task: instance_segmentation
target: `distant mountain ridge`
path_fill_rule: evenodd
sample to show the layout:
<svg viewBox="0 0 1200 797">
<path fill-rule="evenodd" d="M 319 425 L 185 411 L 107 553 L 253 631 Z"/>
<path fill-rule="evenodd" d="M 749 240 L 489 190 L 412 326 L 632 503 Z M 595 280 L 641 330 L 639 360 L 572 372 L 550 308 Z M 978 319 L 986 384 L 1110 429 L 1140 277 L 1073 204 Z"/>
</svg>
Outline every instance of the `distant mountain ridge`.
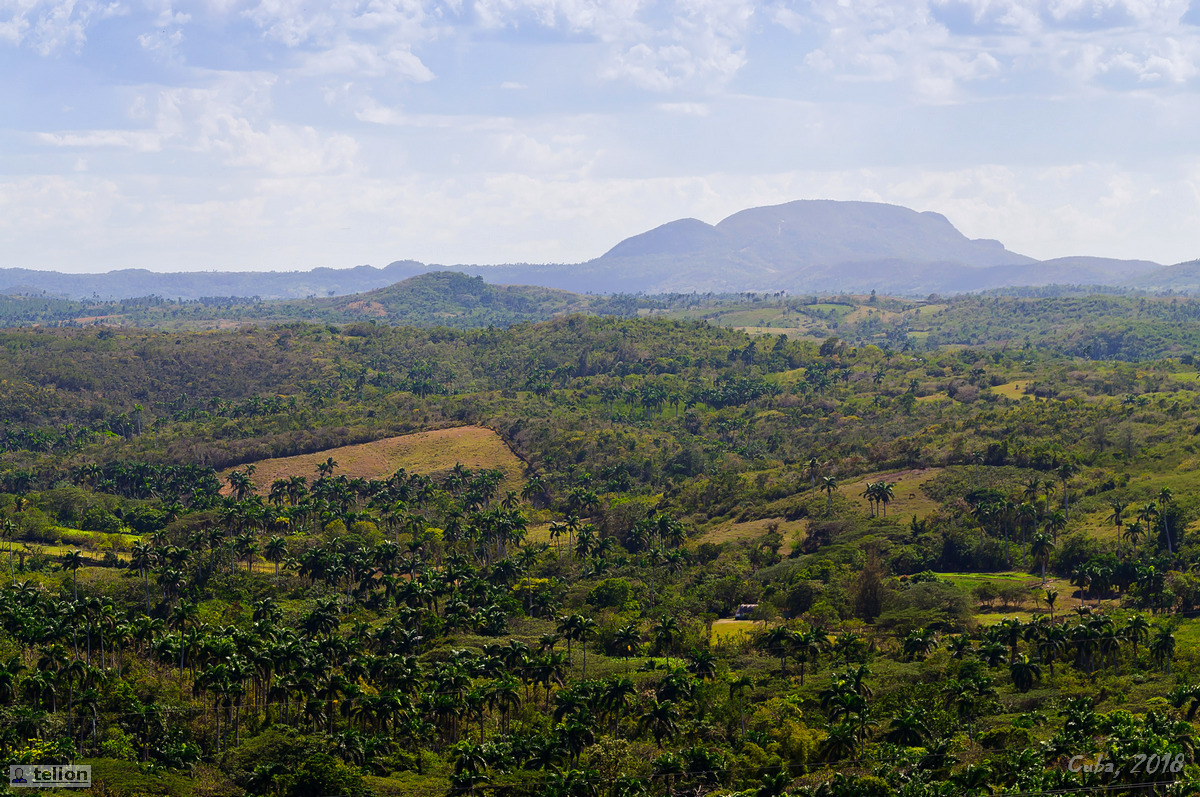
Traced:
<svg viewBox="0 0 1200 797">
<path fill-rule="evenodd" d="M 807 292 L 847 291 L 921 295 L 932 293 L 966 293 L 1004 287 L 1058 284 L 1119 284 L 1161 268 L 1158 263 L 1078 256 L 1042 262 L 1008 250 L 995 239 L 968 239 L 941 214 L 879 203 L 800 200 L 788 203 L 739 211 L 713 226 L 696 219 L 679 219 L 621 241 L 598 259 L 571 266 L 504 266 L 463 268 L 489 281 L 534 284 L 574 291 L 609 292 L 620 290 L 645 293 L 774 291 Z"/>
<path fill-rule="evenodd" d="M 1071 256 L 1042 262 L 1008 250 L 997 240 L 967 238 L 942 215 L 882 203 L 800 200 L 783 204 L 742 210 L 713 225 L 696 219 L 679 219 L 623 240 L 599 257 L 581 264 L 432 265 L 402 259 L 380 269 L 369 266 L 289 272 L 196 272 L 160 273 L 137 269 L 95 274 L 66 274 L 25 269 L 0 269 L 0 293 L 48 293 L 76 299 L 117 299 L 153 295 L 190 300 L 226 296 L 293 299 L 346 295 L 380 289 L 422 273 L 452 270 L 481 277 L 490 284 L 528 285 L 584 293 L 740 292 L 751 291 L 825 292 L 848 291 L 913 295 L 966 293 L 1006 287 L 1075 284 L 1200 291 L 1200 261 L 1166 268 L 1150 261 Z"/>
</svg>

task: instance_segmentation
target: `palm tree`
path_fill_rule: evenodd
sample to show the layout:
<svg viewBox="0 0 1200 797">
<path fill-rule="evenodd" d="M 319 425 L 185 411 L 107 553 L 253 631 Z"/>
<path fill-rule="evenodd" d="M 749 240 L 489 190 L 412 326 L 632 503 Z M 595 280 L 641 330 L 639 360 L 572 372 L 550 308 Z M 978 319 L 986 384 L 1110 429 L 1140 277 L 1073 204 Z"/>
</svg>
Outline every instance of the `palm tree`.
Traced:
<svg viewBox="0 0 1200 797">
<path fill-rule="evenodd" d="M 865 483 L 865 488 L 861 495 L 867 499 L 869 503 L 872 517 L 876 517 L 877 483 L 869 481 Z"/>
<path fill-rule="evenodd" d="M 946 647 L 950 652 L 951 659 L 962 660 L 973 650 L 972 640 L 969 634 L 963 633 L 948 638 L 946 642 Z"/>
<path fill-rule="evenodd" d="M 275 575 L 278 579 L 280 563 L 286 556 L 287 552 L 287 544 L 285 538 L 278 536 L 273 536 L 267 543 L 264 549 L 264 553 L 268 561 L 274 562 L 275 568 Z"/>
<path fill-rule="evenodd" d="M 1174 655 L 1176 644 L 1175 638 L 1168 629 L 1164 628 L 1158 632 L 1150 646 L 1150 652 L 1156 663 L 1160 668 L 1164 668 L 1169 675 L 1171 671 L 1171 666 Z"/>
<path fill-rule="evenodd" d="M 26 669 L 25 665 L 21 663 L 20 656 L 11 656 L 6 662 L 0 662 L 0 705 L 8 705 L 17 697 L 17 677 L 20 672 Z"/>
<path fill-rule="evenodd" d="M 586 680 L 587 650 L 587 643 L 597 635 L 598 631 L 598 627 L 595 621 L 590 618 L 583 618 L 577 630 L 577 639 L 583 652 L 582 673 L 581 677 Z"/>
<path fill-rule="evenodd" d="M 628 677 L 609 678 L 601 696 L 601 700 L 605 710 L 612 716 L 613 724 L 613 732 L 615 736 L 621 714 L 626 707 L 630 699 L 638 693 L 634 684 Z"/>
<path fill-rule="evenodd" d="M 576 637 L 575 632 L 583 618 L 582 615 L 573 614 L 571 615 L 565 615 L 559 618 L 559 622 L 557 627 L 557 631 L 561 636 L 567 640 L 568 650 L 567 655 L 569 664 L 571 659 L 571 643 Z"/>
<path fill-rule="evenodd" d="M 614 634 L 613 641 L 613 646 L 626 661 L 627 670 L 629 666 L 629 659 L 638 653 L 641 645 L 641 632 L 635 623 L 631 623 L 617 629 Z"/>
<path fill-rule="evenodd" d="M 882 481 L 877 483 L 876 494 L 877 503 L 882 507 L 882 514 L 885 519 L 887 506 L 894 498 L 894 483 Z"/>
<path fill-rule="evenodd" d="M 13 561 L 13 540 L 16 534 L 18 527 L 11 518 L 5 518 L 0 525 L 0 533 L 8 542 L 8 556 L 10 568 L 10 581 L 15 586 L 15 573 Z"/>
<path fill-rule="evenodd" d="M 1066 528 L 1068 517 L 1062 510 L 1057 510 L 1048 514 L 1043 522 L 1043 528 L 1052 534 L 1052 539 L 1055 545 L 1057 544 L 1057 535 Z"/>
<path fill-rule="evenodd" d="M 1108 503 L 1113 512 L 1105 519 L 1113 523 L 1116 529 L 1117 549 L 1117 558 L 1119 562 L 1121 558 L 1121 540 L 1123 529 L 1123 519 L 1124 513 L 1129 506 L 1129 502 L 1118 499 L 1113 499 Z"/>
<path fill-rule="evenodd" d="M 1048 590 L 1044 589 L 1044 597 L 1051 614 L 1051 621 L 1053 624 L 1054 618 L 1054 608 L 1059 595 L 1059 593 L 1055 590 Z"/>
<path fill-rule="evenodd" d="M 1142 506 L 1138 511 L 1137 520 L 1144 525 L 1147 535 L 1147 541 L 1149 541 L 1149 531 L 1154 528 L 1155 523 L 1159 518 L 1159 512 L 1157 504 L 1152 500 Z"/>
<path fill-rule="evenodd" d="M 772 774 L 769 772 L 763 775 L 761 785 L 754 791 L 754 797 L 782 797 L 793 781 L 793 777 L 787 770 Z"/>
<path fill-rule="evenodd" d="M 1088 562 L 1078 566 L 1071 572 L 1070 579 L 1070 583 L 1074 586 L 1079 587 L 1079 594 L 1080 608 L 1085 604 L 1087 590 L 1092 583 L 1094 571 Z"/>
<path fill-rule="evenodd" d="M 818 459 L 814 456 L 812 456 L 805 462 L 805 466 L 811 481 L 811 488 L 814 493 L 816 492 L 816 479 L 821 467 Z"/>
<path fill-rule="evenodd" d="M 904 659 L 908 661 L 924 661 L 928 654 L 935 646 L 935 635 L 927 629 L 921 629 L 910 632 L 903 642 Z"/>
<path fill-rule="evenodd" d="M 1187 708 L 1185 716 L 1188 722 L 1193 722 L 1198 711 L 1200 711 L 1200 687 L 1193 685 L 1184 685 L 1176 688 L 1170 695 L 1171 706 L 1181 710 L 1186 704 Z"/>
<path fill-rule="evenodd" d="M 1148 639 L 1150 635 L 1150 625 L 1143 615 L 1139 614 L 1131 618 L 1125 627 L 1124 632 L 1126 637 L 1130 642 L 1133 648 L 1133 658 L 1136 663 L 1139 644 L 1144 644 Z"/>
<path fill-rule="evenodd" d="M 1041 680 L 1041 668 L 1039 664 L 1030 660 L 1029 655 L 1022 654 L 1010 664 L 1010 674 L 1015 688 L 1022 693 L 1028 692 L 1032 687 L 1035 680 Z"/>
<path fill-rule="evenodd" d="M 1031 543 L 1030 552 L 1034 562 L 1040 565 L 1042 583 L 1042 587 L 1045 588 L 1046 583 L 1046 567 L 1054 549 L 1055 543 L 1051 538 L 1044 534 L 1035 534 Z"/>
<path fill-rule="evenodd" d="M 791 646 L 795 637 L 795 632 L 783 625 L 778 625 L 763 634 L 761 642 L 763 646 L 767 651 L 780 658 L 781 666 L 780 677 L 786 677 L 786 660 L 790 652 Z"/>
<path fill-rule="evenodd" d="M 77 577 L 77 572 L 84 564 L 83 556 L 80 550 L 76 549 L 67 553 L 63 557 L 63 568 L 72 570 L 73 589 L 74 599 L 78 602 Z"/>
<path fill-rule="evenodd" d="M 688 657 L 688 662 L 687 669 L 702 681 L 706 681 L 714 679 L 716 675 L 716 664 L 717 660 L 715 655 L 707 650 L 695 649 Z"/>
<path fill-rule="evenodd" d="M 666 654 L 668 670 L 670 667 L 670 653 L 680 633 L 680 627 L 678 621 L 672 616 L 663 616 L 653 628 L 653 632 L 656 646 Z"/>
<path fill-rule="evenodd" d="M 1127 524 L 1124 532 L 1124 536 L 1129 542 L 1132 550 L 1136 553 L 1138 545 L 1142 539 L 1146 539 L 1147 536 L 1145 528 L 1138 520 Z"/>
<path fill-rule="evenodd" d="M 129 567 L 136 569 L 141 573 L 144 583 L 146 606 L 147 615 L 150 611 L 150 596 L 148 578 L 148 572 L 154 560 L 153 553 L 150 546 L 140 542 L 132 545 Z"/>
<path fill-rule="evenodd" d="M 833 495 L 839 488 L 837 480 L 831 476 L 823 476 L 821 490 L 827 494 L 827 515 L 832 515 L 832 499 Z"/>
<path fill-rule="evenodd" d="M 1036 642 L 1038 654 L 1042 661 L 1048 664 L 1051 676 L 1054 676 L 1054 664 L 1057 659 L 1066 648 L 1068 643 L 1068 632 L 1064 625 L 1052 625 L 1043 628 Z"/>
<path fill-rule="evenodd" d="M 1003 620 L 991 629 L 994 633 L 994 637 L 1004 641 L 1010 650 L 1010 663 L 1016 661 L 1018 644 L 1024 634 L 1024 626 L 1019 619 L 1010 617 Z"/>
<path fill-rule="evenodd" d="M 652 734 L 659 749 L 663 749 L 664 740 L 673 737 L 678 729 L 679 715 L 674 703 L 669 700 L 660 701 L 655 700 L 639 718 L 638 722 L 639 728 Z"/>
<path fill-rule="evenodd" d="M 833 762 L 853 758 L 857 752 L 859 741 L 859 729 L 856 723 L 846 721 L 834 725 L 829 728 L 827 736 L 821 746 L 821 750 L 826 760 Z"/>
<path fill-rule="evenodd" d="M 1069 521 L 1069 496 L 1068 483 L 1080 470 L 1077 464 L 1068 461 L 1058 466 L 1055 471 L 1063 486 L 1063 510 L 1065 519 Z"/>
<path fill-rule="evenodd" d="M 811 661 L 815 665 L 823 648 L 827 643 L 827 638 L 824 633 L 816 629 L 812 629 L 795 634 L 791 642 L 793 653 L 800 666 L 800 682 L 803 687 L 804 681 L 806 664 Z"/>
<path fill-rule="evenodd" d="M 488 766 L 488 758 L 482 745 L 477 745 L 469 741 L 465 741 L 457 743 L 452 750 L 454 758 L 454 771 L 450 781 L 456 789 L 471 794 L 475 794 L 478 786 L 491 780 L 485 772 Z"/>
<path fill-rule="evenodd" d="M 1172 491 L 1168 488 L 1164 486 L 1159 493 L 1158 502 L 1161 507 L 1159 516 L 1162 521 L 1166 544 L 1167 544 L 1168 555 L 1173 555 L 1173 550 L 1169 522 L 1170 510 L 1172 509 L 1173 499 Z"/>
<path fill-rule="evenodd" d="M 891 743 L 907 747 L 922 746 L 929 732 L 927 727 L 921 719 L 916 711 L 910 710 L 904 714 L 894 717 L 890 727 L 884 738 Z"/>
</svg>

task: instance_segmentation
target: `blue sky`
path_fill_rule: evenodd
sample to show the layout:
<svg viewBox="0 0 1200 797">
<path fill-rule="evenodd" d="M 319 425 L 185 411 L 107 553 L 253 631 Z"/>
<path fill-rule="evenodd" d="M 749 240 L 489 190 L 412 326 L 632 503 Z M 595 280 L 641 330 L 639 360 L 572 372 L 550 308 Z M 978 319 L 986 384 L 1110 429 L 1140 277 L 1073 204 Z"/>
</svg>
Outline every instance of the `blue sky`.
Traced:
<svg viewBox="0 0 1200 797">
<path fill-rule="evenodd" d="M 1043 258 L 1082 254 L 1176 262 L 1200 257 L 1200 0 L 1039 0 L 401 0 L 313 2 L 302 0 L 0 0 L 0 265 L 80 272 L 137 266 L 157 270 L 299 269 L 376 264 L 409 258 L 438 263 L 575 262 L 597 256 L 624 237 L 686 215 L 713 222 L 746 207 L 810 197 L 883 201 L 943 213 L 969 237 L 999 238 L 1012 250 Z"/>
</svg>

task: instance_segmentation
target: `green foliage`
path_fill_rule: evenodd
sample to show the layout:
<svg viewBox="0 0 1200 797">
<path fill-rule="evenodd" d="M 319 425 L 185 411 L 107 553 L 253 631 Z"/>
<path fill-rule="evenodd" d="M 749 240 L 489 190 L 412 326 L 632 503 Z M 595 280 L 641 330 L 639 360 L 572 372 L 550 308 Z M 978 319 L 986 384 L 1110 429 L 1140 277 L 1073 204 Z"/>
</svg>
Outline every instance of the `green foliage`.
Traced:
<svg viewBox="0 0 1200 797">
<path fill-rule="evenodd" d="M 186 771 L 203 794 L 314 795 L 497 790 L 521 794 L 736 792 L 903 793 L 919 780 L 946 793 L 1067 790 L 1062 750 L 1192 750 L 1194 708 L 1198 543 L 1194 530 L 1200 401 L 1174 362 L 1075 361 L 1030 345 L 907 351 L 888 323 L 932 318 L 943 310 L 877 297 L 870 309 L 898 317 L 861 320 L 857 300 L 811 303 L 795 313 L 837 330 L 756 338 L 693 321 L 568 316 L 504 329 L 397 328 L 382 324 L 258 326 L 199 335 L 124 329 L 10 330 L 0 333 L 9 436 L 0 478 L 0 726 L 11 755 L 103 755 L 131 777 L 129 792 L 167 793 Z M 332 465 L 265 485 L 254 459 L 464 423 L 494 428 L 527 466 L 526 482 L 510 488 L 496 472 L 464 464 L 351 478 Z M 1141 530 L 1115 547 L 1114 503 Z M 758 604 L 746 622 L 728 619 L 741 604 Z M 1054 610 L 1039 588 L 1044 561 Z"/>
</svg>

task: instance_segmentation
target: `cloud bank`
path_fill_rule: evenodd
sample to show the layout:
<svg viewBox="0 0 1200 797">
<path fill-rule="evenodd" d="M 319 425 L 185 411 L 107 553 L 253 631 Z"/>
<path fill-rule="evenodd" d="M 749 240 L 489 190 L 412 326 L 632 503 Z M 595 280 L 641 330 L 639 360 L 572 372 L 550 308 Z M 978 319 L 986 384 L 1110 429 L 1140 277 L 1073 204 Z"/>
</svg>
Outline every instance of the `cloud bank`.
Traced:
<svg viewBox="0 0 1200 797">
<path fill-rule="evenodd" d="M 1162 0 L 857 0 L 853 3 L 726 0 L 347 0 L 318 5 L 291 0 L 0 1 L 0 54 L 10 76 L 0 134 L 0 233 L 7 265 L 68 270 L 305 268 L 416 259 L 439 263 L 570 262 L 597 256 L 625 236 L 684 215 L 713 221 L 744 207 L 801 198 L 870 199 L 943 212 L 969 236 L 994 237 L 1033 257 L 1092 254 L 1175 262 L 1200 256 L 1193 234 L 1200 225 L 1200 156 L 1193 137 L 1199 120 L 1200 5 Z"/>
</svg>

